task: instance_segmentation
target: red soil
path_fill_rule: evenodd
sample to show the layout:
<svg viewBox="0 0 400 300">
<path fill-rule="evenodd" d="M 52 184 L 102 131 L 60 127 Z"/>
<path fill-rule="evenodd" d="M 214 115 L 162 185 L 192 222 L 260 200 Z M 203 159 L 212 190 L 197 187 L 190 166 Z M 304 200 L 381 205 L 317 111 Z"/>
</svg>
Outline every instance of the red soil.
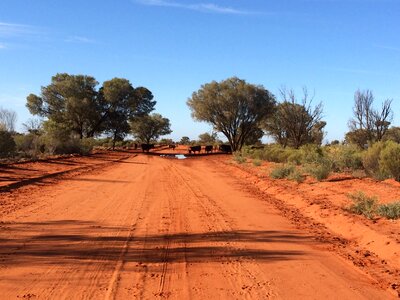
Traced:
<svg viewBox="0 0 400 300">
<path fill-rule="evenodd" d="M 319 183 L 311 181 L 299 184 L 283 180 L 271 180 L 267 175 L 268 164 L 258 167 L 233 163 L 230 156 L 213 156 L 193 157 L 181 160 L 129 152 L 117 152 L 43 162 L 20 164 L 0 168 L 0 175 L 3 179 L 0 198 L 0 299 L 32 298 L 43 299 L 133 299 L 137 298 L 206 299 L 263 299 L 267 298 L 288 299 L 396 299 L 400 281 L 400 261 L 399 221 L 378 220 L 372 221 L 350 214 L 342 209 L 350 202 L 345 194 L 358 190 L 379 196 L 382 201 L 400 199 L 399 185 L 393 182 L 378 182 L 368 179 L 351 179 Z"/>
</svg>

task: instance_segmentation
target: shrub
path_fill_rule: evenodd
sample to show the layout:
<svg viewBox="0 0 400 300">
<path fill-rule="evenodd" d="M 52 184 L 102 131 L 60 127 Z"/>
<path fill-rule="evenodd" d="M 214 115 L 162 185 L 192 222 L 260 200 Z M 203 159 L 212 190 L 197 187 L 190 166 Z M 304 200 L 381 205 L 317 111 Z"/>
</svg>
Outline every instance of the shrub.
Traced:
<svg viewBox="0 0 400 300">
<path fill-rule="evenodd" d="M 241 164 L 245 162 L 246 162 L 246 158 L 239 152 L 235 152 L 233 159 L 238 163 Z"/>
<path fill-rule="evenodd" d="M 382 173 L 387 174 L 388 174 L 395 179 L 395 180 L 400 181 L 400 144 L 390 141 L 389 141 L 385 143 L 386 147 L 381 151 L 379 161 L 379 167 Z"/>
<path fill-rule="evenodd" d="M 294 169 L 287 177 L 287 179 L 295 181 L 298 183 L 300 183 L 304 181 L 304 178 L 302 174 L 296 169 Z"/>
<path fill-rule="evenodd" d="M 272 145 L 267 145 L 264 150 L 263 156 L 264 160 L 270 161 L 271 162 L 282 163 L 286 163 L 289 155 L 288 150 L 277 144 L 270 144 Z"/>
<path fill-rule="evenodd" d="M 303 156 L 300 150 L 296 149 L 291 149 L 289 150 L 288 151 L 288 157 L 287 161 L 294 164 L 299 165 L 303 162 L 302 161 Z"/>
<path fill-rule="evenodd" d="M 16 145 L 17 151 L 29 157 L 34 158 L 41 154 L 45 152 L 45 144 L 42 137 L 41 136 L 30 133 L 26 134 L 17 134 L 14 138 Z"/>
<path fill-rule="evenodd" d="M 363 159 L 363 165 L 366 172 L 368 176 L 371 176 L 379 180 L 382 180 L 390 177 L 390 174 L 380 166 L 380 159 L 382 151 L 384 150 L 387 145 L 387 143 L 383 142 L 378 142 L 374 144 L 365 152 Z"/>
<path fill-rule="evenodd" d="M 353 194 L 349 194 L 348 196 L 353 202 L 348 209 L 351 212 L 359 215 L 363 215 L 369 219 L 372 219 L 375 215 L 377 211 L 378 207 L 378 202 L 377 197 L 373 196 L 368 196 L 366 195 L 362 192 L 358 192 Z"/>
<path fill-rule="evenodd" d="M 312 163 L 306 165 L 305 168 L 306 172 L 316 179 L 316 180 L 320 181 L 327 178 L 332 171 L 332 163 L 329 159 L 323 158 L 322 157 L 319 161 Z"/>
<path fill-rule="evenodd" d="M 327 154 L 329 158 L 332 162 L 332 166 L 334 170 L 338 171 L 342 171 L 355 170 L 362 169 L 363 166 L 362 161 L 362 151 L 357 147 L 353 145 L 335 145 L 327 147 Z"/>
<path fill-rule="evenodd" d="M 316 145 L 312 144 L 308 144 L 303 146 L 300 148 L 301 159 L 301 163 L 303 164 L 307 164 L 320 163 L 324 158 L 324 154 L 322 148 Z"/>
<path fill-rule="evenodd" d="M 261 160 L 257 159 L 253 159 L 253 165 L 256 166 L 261 166 L 262 163 Z"/>
<path fill-rule="evenodd" d="M 380 216 L 390 219 L 399 219 L 400 217 L 400 201 L 395 202 L 386 204 L 379 205 L 377 212 Z"/>
<path fill-rule="evenodd" d="M 16 149 L 16 145 L 11 133 L 7 131 L 3 130 L 0 130 L 0 157 L 8 157 L 14 154 Z"/>
<path fill-rule="evenodd" d="M 290 174 L 294 172 L 295 168 L 295 166 L 291 165 L 285 165 L 287 166 L 283 166 L 275 168 L 271 171 L 270 176 L 275 179 L 280 179 L 287 178 Z"/>
</svg>

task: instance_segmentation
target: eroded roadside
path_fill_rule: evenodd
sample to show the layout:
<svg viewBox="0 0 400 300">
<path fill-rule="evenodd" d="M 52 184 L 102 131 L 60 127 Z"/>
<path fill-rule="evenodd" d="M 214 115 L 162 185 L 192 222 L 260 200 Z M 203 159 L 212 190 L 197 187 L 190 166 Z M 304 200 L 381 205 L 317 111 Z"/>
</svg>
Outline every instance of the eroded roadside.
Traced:
<svg viewBox="0 0 400 300">
<path fill-rule="evenodd" d="M 374 278 L 381 287 L 400 296 L 400 222 L 381 218 L 374 220 L 369 220 L 361 216 L 354 215 L 346 211 L 345 207 L 350 203 L 346 194 L 359 190 L 380 195 L 387 201 L 400 193 L 400 188 L 391 182 L 379 182 L 369 179 L 353 179 L 328 182 L 313 182 L 297 183 L 286 180 L 276 180 L 269 178 L 265 170 L 246 164 L 236 164 L 229 158 L 220 160 L 212 159 L 214 163 L 227 170 L 232 176 L 236 177 L 243 188 L 257 195 L 275 207 L 298 228 L 309 232 L 325 245 L 326 249 L 333 251 L 351 262 L 360 269 Z"/>
</svg>

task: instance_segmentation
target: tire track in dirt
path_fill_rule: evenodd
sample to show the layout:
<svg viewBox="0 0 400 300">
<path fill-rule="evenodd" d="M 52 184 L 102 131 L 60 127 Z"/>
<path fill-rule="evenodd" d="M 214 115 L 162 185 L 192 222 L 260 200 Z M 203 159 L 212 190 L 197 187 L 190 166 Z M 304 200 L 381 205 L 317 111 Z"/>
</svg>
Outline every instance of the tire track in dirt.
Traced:
<svg viewBox="0 0 400 300">
<path fill-rule="evenodd" d="M 195 178 L 190 174 L 184 172 L 182 168 L 179 169 L 173 165 L 174 174 L 192 195 L 191 199 L 195 199 L 194 204 L 199 208 L 200 218 L 202 222 L 209 232 L 215 232 L 230 235 L 233 241 L 240 241 L 239 237 L 233 233 L 237 229 L 237 225 L 233 219 L 220 207 L 214 199 L 203 192 L 201 187 L 197 184 L 199 178 Z M 263 278 L 262 271 L 258 268 L 256 264 L 252 264 L 250 269 L 250 262 L 239 259 L 233 259 L 226 257 L 224 259 L 223 271 L 230 284 L 232 291 L 237 290 L 238 282 L 240 276 L 241 282 L 241 290 L 239 297 L 243 299 L 268 298 L 276 296 L 272 289 L 272 283 Z M 223 243 L 225 247 L 229 247 L 233 251 L 242 249 L 243 245 L 238 242 Z M 241 275 L 245 274 L 244 279 Z M 239 276 L 231 276 L 235 274 Z M 252 288 L 257 287 L 257 290 Z M 213 244 L 218 245 L 218 243 Z"/>
</svg>

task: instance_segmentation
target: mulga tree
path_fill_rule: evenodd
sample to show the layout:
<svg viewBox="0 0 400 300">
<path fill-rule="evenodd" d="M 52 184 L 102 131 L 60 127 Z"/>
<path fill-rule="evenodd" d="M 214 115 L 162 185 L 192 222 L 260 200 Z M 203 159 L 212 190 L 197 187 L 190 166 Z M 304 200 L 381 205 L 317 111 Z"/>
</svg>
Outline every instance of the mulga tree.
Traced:
<svg viewBox="0 0 400 300">
<path fill-rule="evenodd" d="M 105 82 L 99 92 L 99 96 L 101 105 L 101 117 L 99 121 L 103 129 L 112 139 L 114 148 L 117 141 L 122 141 L 130 131 L 129 121 L 146 115 L 150 113 L 153 110 L 156 103 L 153 99 L 152 93 L 144 87 L 140 87 L 135 89 L 127 79 L 119 78 L 115 78 Z"/>
<path fill-rule="evenodd" d="M 303 89 L 303 95 L 301 99 L 298 99 L 293 90 L 288 90 L 284 88 L 279 91 L 283 101 L 277 105 L 275 112 L 264 124 L 264 128 L 275 140 L 278 143 L 284 147 L 289 146 L 297 149 L 303 145 L 311 143 L 321 144 L 324 134 L 323 129 L 327 123 L 321 120 L 323 111 L 321 102 L 314 106 L 312 104 L 313 97 L 310 97 L 306 88 Z"/>
<path fill-rule="evenodd" d="M 381 141 L 387 132 L 393 118 L 392 103 L 392 99 L 386 99 L 382 104 L 381 109 L 374 109 L 374 96 L 372 90 L 357 90 L 354 95 L 353 117 L 349 121 L 349 127 L 350 131 L 346 134 L 346 141 L 348 142 L 357 144 L 363 148 L 376 141 Z"/>
<path fill-rule="evenodd" d="M 58 124 L 64 128 L 68 128 L 71 132 L 76 134 L 79 138 L 90 137 L 97 133 L 94 127 L 98 122 L 100 114 L 100 107 L 98 101 L 96 87 L 98 83 L 93 77 L 84 75 L 70 75 L 63 72 L 52 77 L 51 83 L 47 86 L 41 88 L 41 92 L 40 96 L 31 93 L 27 98 L 27 102 L 26 106 L 33 115 L 37 115 Z"/>
<path fill-rule="evenodd" d="M 134 118 L 130 123 L 131 127 L 131 131 L 134 136 L 138 140 L 143 143 L 150 144 L 150 142 L 156 140 L 161 136 L 169 134 L 172 132 L 170 122 L 168 118 L 163 118 L 160 114 L 154 113 L 150 115 L 146 115 Z"/>
<path fill-rule="evenodd" d="M 220 82 L 213 81 L 209 83 L 202 85 L 200 89 L 192 94 L 192 97 L 188 99 L 187 104 L 192 112 L 192 116 L 195 120 L 210 123 L 215 131 L 223 133 L 229 141 L 233 151 L 239 151 L 242 147 L 250 134 L 259 127 L 261 122 L 271 116 L 274 110 L 275 104 L 275 97 L 261 85 L 254 85 L 236 77 L 232 77 Z"/>
</svg>

